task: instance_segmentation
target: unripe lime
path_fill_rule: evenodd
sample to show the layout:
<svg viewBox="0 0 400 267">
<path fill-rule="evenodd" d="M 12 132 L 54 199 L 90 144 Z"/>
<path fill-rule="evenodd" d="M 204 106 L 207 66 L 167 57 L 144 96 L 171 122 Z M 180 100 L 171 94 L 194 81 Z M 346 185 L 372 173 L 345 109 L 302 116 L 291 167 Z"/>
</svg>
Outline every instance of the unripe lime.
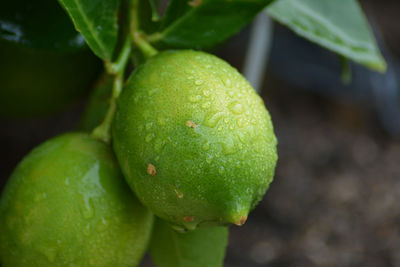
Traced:
<svg viewBox="0 0 400 267">
<path fill-rule="evenodd" d="M 28 266 L 136 266 L 144 253 L 152 227 L 152 214 L 138 202 L 123 179 L 111 150 L 107 145 L 84 134 L 75 133 L 60 136 L 43 143 L 24 158 L 10 178 L 0 199 L 0 260 L 3 267 Z"/>
<path fill-rule="evenodd" d="M 277 159 L 276 146 L 277 142 L 269 115 L 262 100 L 239 72 L 224 61 L 210 54 L 188 50 L 186 51 L 168 51 L 151 58 L 134 72 L 128 81 L 119 99 L 113 130 L 113 146 L 126 179 L 141 201 L 160 217 L 186 229 L 193 229 L 199 225 L 210 225 L 232 223 L 240 225 L 244 223 L 250 210 L 259 202 L 272 180 Z"/>
</svg>

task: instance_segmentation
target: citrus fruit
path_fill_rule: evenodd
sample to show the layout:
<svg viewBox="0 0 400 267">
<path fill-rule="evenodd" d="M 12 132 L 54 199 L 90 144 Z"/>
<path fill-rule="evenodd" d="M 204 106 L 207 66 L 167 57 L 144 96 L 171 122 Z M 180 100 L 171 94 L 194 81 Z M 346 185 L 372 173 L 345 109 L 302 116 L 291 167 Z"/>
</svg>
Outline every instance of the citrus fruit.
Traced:
<svg viewBox="0 0 400 267">
<path fill-rule="evenodd" d="M 160 217 L 183 229 L 194 229 L 198 226 L 227 224 L 231 223 L 242 225 L 246 220 L 249 212 L 261 199 L 272 180 L 277 159 L 277 142 L 269 114 L 263 102 L 243 76 L 226 62 L 210 54 L 189 50 L 163 52 L 153 57 L 134 71 L 123 90 L 118 102 L 113 128 L 113 147 L 125 177 L 140 200 Z"/>
<path fill-rule="evenodd" d="M 109 146 L 82 133 L 70 133 L 51 139 L 36 148 L 25 157 L 12 174 L 5 188 L 0 201 L 0 261 L 3 267 L 15 266 L 136 266 L 145 251 L 152 227 L 152 214 L 140 204 L 124 181 Z"/>
</svg>

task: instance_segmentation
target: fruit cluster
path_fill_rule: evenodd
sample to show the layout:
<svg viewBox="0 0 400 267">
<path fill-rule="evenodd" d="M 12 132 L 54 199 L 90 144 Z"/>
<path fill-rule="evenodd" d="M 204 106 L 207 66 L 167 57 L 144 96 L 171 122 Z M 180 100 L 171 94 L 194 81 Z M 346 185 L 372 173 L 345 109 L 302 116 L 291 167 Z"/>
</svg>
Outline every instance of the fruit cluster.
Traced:
<svg viewBox="0 0 400 267">
<path fill-rule="evenodd" d="M 244 224 L 250 211 L 261 199 L 272 180 L 277 158 L 276 141 L 271 120 L 262 100 L 238 71 L 224 61 L 210 54 L 190 50 L 162 52 L 150 58 L 133 72 L 126 83 L 118 100 L 112 128 L 112 147 L 86 133 L 68 133 L 54 138 L 42 144 L 27 155 L 13 172 L 2 194 L 0 202 L 0 262 L 5 266 L 136 266 L 146 250 L 152 228 L 153 214 L 168 222 L 177 230 L 186 231 L 202 227 L 233 224 L 240 225 Z"/>
</svg>

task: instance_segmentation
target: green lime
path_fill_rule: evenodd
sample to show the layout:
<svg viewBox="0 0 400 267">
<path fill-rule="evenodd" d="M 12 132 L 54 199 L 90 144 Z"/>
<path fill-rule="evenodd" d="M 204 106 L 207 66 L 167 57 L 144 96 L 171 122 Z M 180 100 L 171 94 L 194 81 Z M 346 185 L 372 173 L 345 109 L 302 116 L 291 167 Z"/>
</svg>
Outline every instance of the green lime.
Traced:
<svg viewBox="0 0 400 267">
<path fill-rule="evenodd" d="M 249 212 L 261 199 L 272 180 L 277 159 L 276 141 L 271 120 L 262 100 L 239 72 L 224 61 L 208 53 L 187 50 L 163 52 L 151 58 L 131 75 L 119 99 L 113 129 L 113 146 L 125 177 L 139 199 L 157 215 L 179 227 L 193 229 L 200 225 L 215 225 L 231 223 L 242 225 L 246 220 Z"/>
<path fill-rule="evenodd" d="M 153 215 L 139 203 L 125 183 L 109 146 L 84 134 L 78 133 L 70 133 L 52 139 L 42 144 L 27 155 L 18 166 L 8 181 L 0 201 L 0 262 L 5 267 L 28 266 L 136 266 L 145 252 L 151 231 Z"/>
</svg>

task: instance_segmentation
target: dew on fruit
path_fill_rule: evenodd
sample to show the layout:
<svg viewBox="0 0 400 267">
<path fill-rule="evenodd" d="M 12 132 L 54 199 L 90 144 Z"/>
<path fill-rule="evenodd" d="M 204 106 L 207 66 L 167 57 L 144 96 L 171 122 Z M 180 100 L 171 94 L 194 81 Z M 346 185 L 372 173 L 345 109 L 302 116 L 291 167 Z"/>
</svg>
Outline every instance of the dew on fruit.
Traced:
<svg viewBox="0 0 400 267">
<path fill-rule="evenodd" d="M 223 82 L 226 87 L 231 87 L 232 85 L 232 83 L 230 79 L 226 77 L 222 79 Z"/>
<path fill-rule="evenodd" d="M 252 192 L 251 188 L 246 188 L 245 192 L 247 193 L 245 194 L 251 194 Z"/>
<path fill-rule="evenodd" d="M 202 148 L 204 151 L 208 151 L 210 148 L 210 144 L 207 140 L 202 146 Z"/>
<path fill-rule="evenodd" d="M 147 143 L 151 141 L 152 140 L 154 135 L 151 133 L 150 133 L 146 135 L 145 140 Z"/>
<path fill-rule="evenodd" d="M 166 142 L 161 139 L 156 139 L 154 147 L 154 150 L 158 153 L 160 153 L 165 144 L 165 143 Z"/>
<path fill-rule="evenodd" d="M 91 227 L 89 222 L 86 226 L 86 227 L 83 228 L 83 231 L 84 235 L 89 236 L 91 231 Z"/>
<path fill-rule="evenodd" d="M 49 262 L 53 263 L 55 260 L 57 254 L 57 250 L 55 248 L 51 247 L 39 247 L 37 250 L 46 257 Z"/>
<path fill-rule="evenodd" d="M 195 96 L 190 96 L 189 99 L 190 102 L 195 103 L 200 101 L 201 100 L 201 96 L 199 95 L 193 95 Z"/>
<path fill-rule="evenodd" d="M 148 164 L 147 171 L 148 174 L 152 176 L 156 176 L 156 167 L 152 164 Z"/>
<path fill-rule="evenodd" d="M 204 102 L 201 107 L 204 109 L 206 109 L 210 107 L 211 105 L 211 103 L 209 102 Z"/>
<path fill-rule="evenodd" d="M 166 123 L 166 119 L 162 117 L 158 117 L 157 120 L 158 124 L 161 125 L 165 125 Z"/>
<path fill-rule="evenodd" d="M 209 164 L 212 163 L 212 157 L 210 156 L 206 158 L 206 162 Z"/>
<path fill-rule="evenodd" d="M 65 180 L 64 184 L 68 186 L 70 183 L 68 176 Z"/>
<path fill-rule="evenodd" d="M 186 233 L 188 230 L 184 227 L 177 225 L 171 225 L 171 229 L 172 227 L 176 232 L 181 233 Z"/>
<path fill-rule="evenodd" d="M 157 88 L 154 88 L 150 90 L 149 89 L 148 94 L 149 96 L 153 96 L 158 90 Z"/>
<path fill-rule="evenodd" d="M 47 198 L 47 193 L 42 193 L 40 194 L 36 194 L 34 198 L 34 201 L 37 202 L 41 201 L 42 200 Z"/>
<path fill-rule="evenodd" d="M 211 94 L 210 90 L 206 89 L 203 90 L 203 94 L 205 97 L 209 97 Z"/>
<path fill-rule="evenodd" d="M 227 137 L 225 141 L 221 143 L 222 147 L 223 154 L 226 155 L 234 154 L 237 150 L 237 149 L 234 142 L 232 138 Z"/>
<path fill-rule="evenodd" d="M 191 128 L 196 128 L 197 127 L 197 123 L 196 125 L 192 120 L 190 120 L 186 122 L 186 126 L 190 127 Z"/>
<path fill-rule="evenodd" d="M 203 124 L 206 126 L 211 127 L 215 127 L 221 118 L 223 117 L 224 113 L 225 112 L 218 112 L 212 115 L 207 119 L 205 120 Z"/>
<path fill-rule="evenodd" d="M 174 189 L 175 192 L 178 198 L 183 198 L 183 193 L 179 192 L 177 189 Z"/>
<path fill-rule="evenodd" d="M 224 166 L 220 166 L 218 170 L 219 174 L 223 174 L 225 171 L 225 170 Z"/>
<path fill-rule="evenodd" d="M 93 217 L 94 215 L 94 211 L 92 201 L 90 198 L 85 197 L 84 204 L 84 206 L 81 206 L 81 211 L 84 218 L 85 219 L 89 219 Z"/>
<path fill-rule="evenodd" d="M 146 130 L 150 130 L 152 126 L 152 124 L 153 123 L 150 122 L 146 123 L 146 127 L 145 125 L 146 129 Z"/>
<path fill-rule="evenodd" d="M 199 79 L 195 81 L 195 85 L 200 85 L 204 83 L 204 81 Z"/>
<path fill-rule="evenodd" d="M 237 115 L 239 115 L 243 113 L 243 108 L 242 104 L 241 104 L 237 102 L 234 102 L 229 105 L 229 108 L 232 112 L 233 113 Z"/>
<path fill-rule="evenodd" d="M 96 227 L 96 231 L 99 232 L 104 232 L 108 227 L 108 223 L 107 221 L 103 216 L 100 221 L 97 223 Z"/>
<path fill-rule="evenodd" d="M 100 167 L 97 161 L 93 166 L 85 175 L 82 179 L 79 187 L 79 191 L 83 198 L 84 205 L 81 206 L 82 215 L 86 220 L 94 216 L 93 198 L 98 197 L 105 191 L 100 182 L 99 169 Z"/>
</svg>

